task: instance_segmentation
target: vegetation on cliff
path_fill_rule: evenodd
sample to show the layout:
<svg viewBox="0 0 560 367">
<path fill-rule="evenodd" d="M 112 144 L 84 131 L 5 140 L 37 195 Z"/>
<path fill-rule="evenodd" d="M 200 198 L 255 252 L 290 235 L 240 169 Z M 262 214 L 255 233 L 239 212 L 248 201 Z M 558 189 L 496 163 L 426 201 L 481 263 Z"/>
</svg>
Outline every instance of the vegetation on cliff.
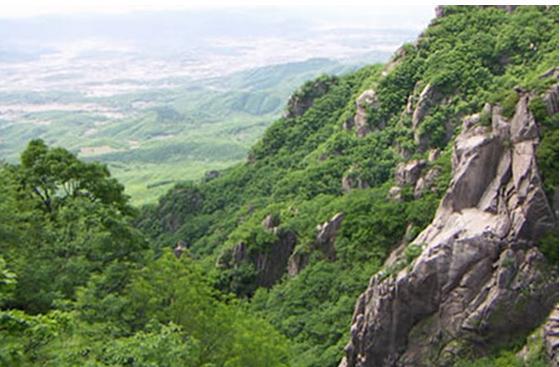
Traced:
<svg viewBox="0 0 560 367">
<path fill-rule="evenodd" d="M 161 197 L 157 205 L 143 207 L 138 214 L 128 205 L 121 186 L 111 179 L 102 165 L 80 163 L 65 151 L 32 141 L 18 166 L 4 165 L 0 176 L 0 247 L 3 260 L 0 264 L 0 364 L 175 366 L 336 366 L 342 357 L 356 297 L 367 287 L 369 277 L 382 270 L 386 277 L 409 265 L 419 252 L 408 244 L 430 222 L 450 180 L 452 145 L 464 117 L 482 111 L 486 103 L 501 106 L 504 115 L 511 113 L 518 100 L 514 87 L 543 97 L 557 81 L 558 51 L 558 7 L 521 6 L 512 11 L 491 7 L 448 7 L 413 44 L 404 45 L 387 66 L 369 66 L 351 74 L 320 79 L 301 88 L 291 103 L 306 102 L 271 125 L 250 152 L 247 161 L 202 182 L 180 184 Z M 558 154 L 558 112 L 549 112 L 544 101 L 531 104 L 542 138 L 537 158 L 550 200 L 557 190 Z M 392 250 L 402 248 L 407 260 L 392 268 L 382 266 Z M 360 108 L 367 112 L 368 133 L 359 136 L 353 126 Z M 271 260 L 288 263 L 278 277 L 272 270 Z M 369 106 L 356 105 L 357 98 L 371 89 Z M 176 245 L 189 247 L 178 260 L 169 253 Z M 483 111 L 478 122 L 483 127 L 491 123 Z M 285 243 L 293 245 L 286 253 L 277 249 Z M 258 287 L 264 276 L 272 286 Z M 296 237 L 295 243 L 286 240 L 287 233 Z M 559 256 L 550 249 L 550 258 Z"/>
</svg>

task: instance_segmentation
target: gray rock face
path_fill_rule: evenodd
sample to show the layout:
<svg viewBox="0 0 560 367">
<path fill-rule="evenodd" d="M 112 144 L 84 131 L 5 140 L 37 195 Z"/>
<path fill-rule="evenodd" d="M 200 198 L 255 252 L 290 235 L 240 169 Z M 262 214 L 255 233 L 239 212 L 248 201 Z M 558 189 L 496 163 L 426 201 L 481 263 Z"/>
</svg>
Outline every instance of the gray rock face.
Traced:
<svg viewBox="0 0 560 367">
<path fill-rule="evenodd" d="M 324 223 L 317 226 L 317 234 L 316 239 L 313 245 L 312 244 L 312 249 L 319 249 L 324 255 L 327 259 L 332 261 L 336 260 L 336 253 L 335 244 L 336 234 L 339 229 L 344 217 L 344 213 L 337 213 L 328 221 Z"/>
<path fill-rule="evenodd" d="M 527 108 L 527 96 L 522 96 L 510 125 L 495 110 L 491 129 L 466 124 L 455 143 L 453 157 L 453 178 L 432 222 L 412 243 L 423 247 L 422 252 L 410 266 L 391 277 L 373 276 L 367 289 L 357 300 L 351 328 L 351 339 L 345 349 L 346 356 L 339 366 L 352 367 L 405 366 L 448 366 L 467 349 L 484 355 L 495 344 L 509 341 L 517 335 L 524 335 L 541 324 L 558 298 L 558 276 L 548 271 L 546 260 L 536 246 L 539 237 L 558 225 L 543 191 L 535 157 L 538 136 L 533 133 L 534 118 Z"/>
<path fill-rule="evenodd" d="M 374 91 L 370 89 L 365 91 L 360 95 L 356 101 L 356 107 L 357 109 L 356 114 L 354 117 L 354 122 L 356 129 L 356 133 L 358 137 L 363 137 L 369 132 L 369 128 L 367 114 L 367 108 L 376 108 L 378 104 L 376 95 Z"/>
<path fill-rule="evenodd" d="M 431 149 L 428 154 L 428 161 L 432 162 L 438 159 L 441 153 L 439 149 L 435 148 L 437 149 Z"/>
<path fill-rule="evenodd" d="M 276 283 L 284 274 L 288 265 L 288 261 L 294 249 L 297 242 L 297 238 L 295 234 L 289 231 L 281 231 L 275 231 L 279 239 L 271 245 L 268 251 L 255 253 L 251 252 L 246 244 L 242 242 L 233 247 L 231 251 L 231 258 L 232 260 L 230 264 L 222 264 L 226 267 L 235 267 L 244 262 L 249 262 L 254 265 L 256 272 L 255 284 L 260 287 L 270 287 Z"/>
<path fill-rule="evenodd" d="M 354 116 L 344 123 L 343 128 L 347 130 L 356 129 L 356 133 L 358 137 L 364 137 L 370 132 L 370 128 L 368 122 L 368 109 L 373 109 L 378 108 L 378 102 L 376 94 L 374 90 L 368 89 L 359 96 L 356 101 L 356 113 Z"/>
<path fill-rule="evenodd" d="M 408 162 L 399 164 L 395 171 L 395 182 L 398 186 L 411 185 L 415 185 L 418 180 L 419 179 L 423 169 L 426 167 L 427 162 L 423 160 L 413 160 Z"/>
<path fill-rule="evenodd" d="M 423 194 L 429 190 L 433 189 L 433 187 L 440 173 L 437 167 L 432 168 L 424 175 L 417 180 L 414 191 L 414 195 L 415 199 L 420 198 Z"/>
<path fill-rule="evenodd" d="M 516 107 L 516 112 L 511 122 L 511 139 L 515 144 L 515 142 L 538 138 L 538 129 L 535 120 L 530 112 L 528 107 L 529 101 L 529 95 L 526 94 L 521 96 L 519 101 Z"/>
<path fill-rule="evenodd" d="M 276 283 L 285 273 L 288 263 L 289 258 L 293 251 L 297 242 L 297 237 L 293 232 L 287 231 L 280 231 L 277 233 L 278 237 L 278 241 L 274 243 L 266 253 L 260 253 L 253 257 L 252 261 L 254 262 L 257 273 L 256 276 L 256 285 L 264 287 L 270 287 Z"/>
<path fill-rule="evenodd" d="M 543 331 L 543 341 L 547 356 L 550 362 L 550 366 L 553 367 L 558 366 L 559 336 L 559 310 L 558 303 L 549 316 L 544 326 Z"/>
<path fill-rule="evenodd" d="M 332 261 L 336 260 L 336 250 L 335 245 L 336 235 L 344 218 L 344 213 L 336 213 L 330 220 L 318 225 L 316 229 L 317 231 L 315 241 L 310 245 L 311 250 L 319 250 L 327 260 Z M 300 273 L 307 265 L 309 261 L 309 253 L 296 251 L 289 258 L 287 271 L 289 276 L 294 276 Z"/>
<path fill-rule="evenodd" d="M 414 135 L 415 141 L 419 146 L 419 150 L 424 150 L 426 143 L 425 138 L 421 135 L 419 127 L 421 123 L 424 118 L 428 113 L 431 107 L 440 101 L 442 97 L 441 93 L 435 88 L 431 84 L 427 84 L 421 92 L 412 115 L 412 126 L 414 131 Z"/>
<path fill-rule="evenodd" d="M 180 258 L 184 252 L 188 249 L 189 246 L 188 245 L 185 241 L 181 240 L 180 240 L 178 241 L 177 241 L 176 245 L 173 250 L 173 252 L 176 258 Z"/>
<path fill-rule="evenodd" d="M 268 247 L 266 251 L 255 251 L 242 241 L 223 254 L 217 261 L 216 266 L 222 268 L 235 268 L 245 262 L 252 263 L 256 271 L 255 284 L 260 287 L 272 287 L 287 272 L 291 277 L 300 273 L 309 262 L 309 253 L 302 251 L 296 251 L 297 237 L 293 232 L 280 228 L 280 217 L 270 214 L 264 218 L 262 224 L 264 228 L 276 235 L 277 240 Z M 338 213 L 329 220 L 317 226 L 317 232 L 315 240 L 310 246 L 311 250 L 319 250 L 327 260 L 332 261 L 336 260 L 336 254 L 335 243 L 336 235 L 344 218 L 344 213 Z"/>
<path fill-rule="evenodd" d="M 280 222 L 280 217 L 269 213 L 262 222 L 263 227 L 276 235 L 277 239 L 265 252 L 258 252 L 252 251 L 246 243 L 240 242 L 220 257 L 217 262 L 217 267 L 228 268 L 236 267 L 247 261 L 255 266 L 256 273 L 255 282 L 257 286 L 264 287 L 269 287 L 275 284 L 285 273 L 290 258 L 297 242 L 297 237 L 293 232 L 279 228 Z"/>
<path fill-rule="evenodd" d="M 309 260 L 309 255 L 305 253 L 301 253 L 295 252 L 290 256 L 288 263 L 288 275 L 293 277 L 300 273 L 307 265 Z"/>
<path fill-rule="evenodd" d="M 555 67 L 548 70 L 540 76 L 538 77 L 541 79 L 545 79 L 551 77 L 558 78 L 559 73 L 558 75 L 559 70 L 558 67 Z"/>
</svg>

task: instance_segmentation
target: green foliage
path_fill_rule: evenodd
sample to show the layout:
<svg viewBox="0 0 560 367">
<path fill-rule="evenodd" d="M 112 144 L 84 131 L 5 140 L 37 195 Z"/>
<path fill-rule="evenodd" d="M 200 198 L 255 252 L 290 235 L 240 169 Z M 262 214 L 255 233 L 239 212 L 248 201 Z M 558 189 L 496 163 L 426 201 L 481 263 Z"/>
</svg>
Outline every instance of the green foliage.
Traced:
<svg viewBox="0 0 560 367">
<path fill-rule="evenodd" d="M 151 319 L 166 324 L 171 322 L 177 325 L 198 344 L 199 358 L 194 365 L 247 366 L 282 366 L 287 354 L 287 341 L 261 320 L 243 314 L 242 309 L 235 303 L 228 305 L 218 301 L 218 296 L 195 263 L 185 256 L 179 261 L 168 253 L 159 260 L 150 264 L 134 278 L 127 292 L 130 300 L 130 308 L 137 325 L 146 325 Z"/>
<path fill-rule="evenodd" d="M 215 290 L 211 280 L 186 253 L 178 260 L 168 250 L 155 260 L 142 235 L 132 226 L 120 200 L 107 200 L 95 185 L 103 186 L 108 177 L 103 170 L 88 171 L 89 164 L 84 164 L 62 149 L 49 148 L 41 142 L 33 142 L 24 155 L 22 166 L 2 166 L 1 194 L 6 200 L 1 204 L 5 209 L 13 211 L 21 222 L 12 219 L 2 223 L 0 228 L 6 235 L 0 242 L 2 253 L 9 262 L 0 257 L 0 306 L 5 306 L 0 311 L 0 365 L 40 366 L 180 366 L 286 366 L 290 349 L 289 342 L 265 321 L 248 314 L 240 304 Z M 183 195 L 195 208 L 199 203 L 196 190 L 186 189 Z M 17 182 L 22 171 L 31 175 L 26 182 Z M 85 172 L 73 173 L 73 167 L 80 167 Z M 49 207 L 43 201 L 48 195 L 51 199 Z"/>
<path fill-rule="evenodd" d="M 482 111 L 480 115 L 480 125 L 487 127 L 490 127 L 492 123 L 492 117 L 490 112 L 488 111 Z"/>
<path fill-rule="evenodd" d="M 13 289 L 16 283 L 16 275 L 12 272 L 7 269 L 6 263 L 2 257 L 0 257 L 0 307 L 5 299 L 9 299 L 12 295 Z"/>
<path fill-rule="evenodd" d="M 124 188 L 118 181 L 110 177 L 110 173 L 106 166 L 96 163 L 85 163 L 77 159 L 73 154 L 62 148 L 48 148 L 42 140 L 32 140 L 21 156 L 21 164 L 20 173 L 23 184 L 38 197 L 48 212 L 52 212 L 72 198 L 86 198 L 92 201 L 98 201 L 104 204 L 113 206 L 124 213 L 128 212 L 132 209 L 127 205 L 128 197 L 123 194 Z"/>
<path fill-rule="evenodd" d="M 455 367 L 527 367 L 528 365 L 524 364 L 520 359 L 516 357 L 515 353 L 511 352 L 502 352 L 501 354 L 495 357 L 489 357 L 483 358 L 473 361 L 462 361 L 456 364 L 455 363 Z M 531 367 L 537 367 L 538 365 L 532 363 Z"/>
<path fill-rule="evenodd" d="M 514 86 L 544 88 L 551 83 L 538 77 L 557 64 L 557 12 L 556 8 L 523 7 L 510 14 L 492 7 L 448 7 L 445 16 L 435 20 L 415 45 L 406 45 L 385 70 L 378 66 L 366 67 L 352 74 L 308 83 L 292 99 L 308 99 L 311 106 L 303 115 L 279 119 L 266 130 L 262 138 L 250 151 L 248 162 L 224 171 L 220 177 L 201 184 L 194 184 L 190 190 L 201 198 L 200 205 L 192 206 L 190 196 L 180 200 L 185 186 L 179 186 L 164 197 L 157 207 L 145 210 L 139 223 L 154 233 L 154 240 L 162 247 L 181 239 L 193 244 L 192 252 L 215 278 L 215 285 L 243 296 L 254 293 L 249 306 L 299 345 L 298 360 L 308 366 L 335 366 L 339 361 L 352 311 L 353 301 L 373 274 L 378 271 L 390 250 L 402 241 L 409 243 L 430 222 L 450 179 L 452 146 L 450 142 L 464 116 L 480 111 L 485 102 L 499 103 L 507 114 L 513 114 L 518 98 Z M 233 245 L 243 242 L 251 255 L 266 253 L 276 238 L 262 227 L 261 220 L 270 213 L 279 214 L 280 230 L 291 230 L 298 238 L 296 252 L 307 260 L 307 265 L 296 277 L 285 277 L 269 290 L 256 289 L 254 264 L 249 262 L 233 267 L 214 267 L 217 258 L 226 261 Z M 416 200 L 410 187 L 403 189 L 403 203 L 386 200 L 396 165 L 404 159 L 401 153 L 424 159 L 426 150 L 436 147 L 442 151 L 441 157 L 427 169 L 438 169 L 439 175 L 432 189 Z M 328 262 L 319 251 L 313 251 L 317 225 L 323 223 L 340 211 L 345 215 L 335 241 L 336 261 Z M 366 137 L 357 138 L 354 131 L 344 131 L 341 126 L 356 114 L 355 99 L 366 89 L 374 89 L 378 100 L 375 108 L 368 108 L 368 122 L 372 130 Z M 410 98 L 414 110 L 424 86 L 432 85 L 432 94 L 426 104 L 425 116 L 415 131 L 412 126 L 412 116 L 405 110 Z M 405 252 L 402 259 L 390 273 L 406 267 L 420 252 L 420 246 L 412 245 Z M 367 184 L 368 188 L 342 193 L 341 182 L 344 175 Z M 542 154 L 544 178 L 558 170 L 552 164 L 554 156 L 548 152 Z M 158 218 L 171 218 L 180 228 L 171 229 Z M 544 140 L 539 149 L 551 151 L 555 144 Z M 522 49 L 520 58 L 509 51 L 508 45 Z M 526 49 L 528 40 L 539 47 L 537 51 Z M 483 125 L 490 125 L 491 116 L 480 117 Z M 516 38 L 526 27 L 538 29 Z M 540 18 L 533 26 L 527 20 L 531 16 Z M 410 225 L 412 229 L 404 239 L 405 229 Z M 325 81 L 329 88 L 320 88 Z"/>
<path fill-rule="evenodd" d="M 420 245 L 410 244 L 405 249 L 404 253 L 406 261 L 409 265 L 411 263 L 421 254 L 423 246 Z"/>
<path fill-rule="evenodd" d="M 550 232 L 545 234 L 541 240 L 540 239 L 539 248 L 546 257 L 550 264 L 557 267 L 559 260 L 559 240 L 557 232 Z"/>
<path fill-rule="evenodd" d="M 514 91 L 510 91 L 503 99 L 501 102 L 502 112 L 503 116 L 510 118 L 512 118 L 515 112 L 516 106 L 519 100 L 519 95 Z"/>
<path fill-rule="evenodd" d="M 551 202 L 554 200 L 554 194 L 558 189 L 558 176 L 559 168 L 558 164 L 559 156 L 558 152 L 559 146 L 559 142 L 558 140 L 559 132 L 557 128 L 547 130 L 540 143 L 536 154 L 539 167 L 543 180 L 545 191 Z"/>
<path fill-rule="evenodd" d="M 547 120 L 548 116 L 548 114 L 545 103 L 544 103 L 543 99 L 538 96 L 531 99 L 528 106 L 536 121 L 541 122 L 541 123 Z"/>
<path fill-rule="evenodd" d="M 540 94 L 552 81 L 539 78 L 542 73 L 557 65 L 557 8 L 530 7 L 519 7 L 513 14 L 491 7 L 446 7 L 446 16 L 436 19 L 415 45 L 406 45 L 385 71 L 379 66 L 366 67 L 354 73 L 334 78 L 325 76 L 304 85 L 291 99 L 306 99 L 310 107 L 302 115 L 276 120 L 252 148 L 247 162 L 226 169 L 215 179 L 179 184 L 135 217 L 120 186 L 101 164 L 82 162 L 65 149 L 47 147 L 42 141 L 33 141 L 22 156 L 21 166 L 2 166 L 0 173 L 0 249 L 5 263 L 0 261 L 0 298 L 4 303 L 0 316 L 0 357 L 10 365 L 76 366 L 289 366 L 336 366 L 340 360 L 356 298 L 375 272 L 391 275 L 412 264 L 423 248 L 413 240 L 430 222 L 451 178 L 451 139 L 464 115 L 478 112 L 485 102 L 500 103 L 506 115 L 512 115 L 518 98 L 512 87 L 519 85 Z M 255 264 L 248 260 L 229 268 L 232 247 L 243 242 L 250 257 L 267 253 L 284 230 L 297 235 L 296 253 L 306 259 L 296 276 L 283 278 L 270 289 L 257 288 Z M 402 188 L 402 202 L 387 199 L 396 164 L 409 158 L 426 158 L 426 149 L 440 147 L 442 155 L 426 167 L 440 172 L 432 188 L 416 199 L 410 186 Z M 557 117 L 546 116 L 543 101 L 535 98 L 529 106 L 541 127 L 542 140 L 537 154 L 546 192 L 551 198 L 558 185 L 558 130 Z M 356 113 L 355 99 L 366 89 L 375 89 L 379 104 L 367 112 L 372 131 L 361 139 L 341 126 Z M 164 147 L 155 145 L 146 150 L 144 160 L 211 154 L 203 143 L 183 146 L 172 138 Z M 317 248 L 317 227 L 339 213 L 345 216 L 332 242 L 337 260 L 327 259 Z M 231 101 L 234 108 L 257 113 L 274 110 L 275 102 L 251 94 Z M 407 102 L 417 103 L 420 93 L 428 83 L 433 89 L 419 126 L 413 128 Z M 177 106 L 152 110 L 154 119 L 173 130 L 186 111 Z M 503 366 L 520 363 L 512 352 L 505 352 L 476 361 L 461 361 L 465 365 Z M 389 269 L 381 269 L 390 251 L 403 242 L 406 246 L 400 259 Z M 557 238 L 545 237 L 540 246 L 549 258 L 557 260 Z M 345 175 L 364 183 L 364 188 L 343 192 L 340 184 Z M 168 249 L 181 240 L 192 246 L 177 260 Z M 229 142 L 219 146 L 219 153 L 236 159 L 240 151 Z M 128 169 L 129 153 L 112 152 L 111 160 Z M 280 224 L 274 230 L 264 229 L 261 220 L 271 213 Z M 154 133 L 148 120 L 134 126 L 143 137 Z M 113 134 L 130 134 L 130 126 L 114 126 Z M 221 291 L 225 290 L 247 298 L 243 303 Z M 214 103 L 202 97 L 200 104 L 211 110 Z M 490 115 L 481 117 L 482 125 L 490 124 Z"/>
</svg>

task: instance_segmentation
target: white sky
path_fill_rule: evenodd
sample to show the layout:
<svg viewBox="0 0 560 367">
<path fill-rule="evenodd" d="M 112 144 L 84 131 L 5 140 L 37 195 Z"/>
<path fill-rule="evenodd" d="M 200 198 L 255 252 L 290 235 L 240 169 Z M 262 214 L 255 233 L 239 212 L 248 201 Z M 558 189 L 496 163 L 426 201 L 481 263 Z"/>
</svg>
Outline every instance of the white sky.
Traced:
<svg viewBox="0 0 560 367">
<path fill-rule="evenodd" d="M 118 13 L 136 11 L 180 10 L 213 8 L 275 6 L 280 7 L 318 6 L 322 7 L 337 6 L 351 7 L 356 6 L 365 6 L 373 8 L 395 8 L 397 7 L 378 4 L 371 0 L 273 0 L 168 0 L 16 0 L 2 6 L 0 17 L 26 17 L 49 14 L 97 13 Z"/>
<path fill-rule="evenodd" d="M 438 3 L 451 4 L 481 4 L 490 2 L 478 1 L 452 0 L 434 1 L 394 1 L 357 0 L 6 0 L 0 11 L 0 18 L 13 17 L 29 17 L 50 14 L 99 13 L 120 13 L 134 11 L 182 10 L 198 8 L 237 7 L 272 6 L 283 7 L 315 6 L 319 7 L 342 6 L 347 9 L 353 7 L 364 7 L 375 9 L 392 10 L 397 11 L 411 5 L 425 5 L 435 7 Z M 555 4 L 555 1 L 540 0 L 532 1 L 509 1 L 493 0 L 491 4 L 538 4 Z"/>
</svg>

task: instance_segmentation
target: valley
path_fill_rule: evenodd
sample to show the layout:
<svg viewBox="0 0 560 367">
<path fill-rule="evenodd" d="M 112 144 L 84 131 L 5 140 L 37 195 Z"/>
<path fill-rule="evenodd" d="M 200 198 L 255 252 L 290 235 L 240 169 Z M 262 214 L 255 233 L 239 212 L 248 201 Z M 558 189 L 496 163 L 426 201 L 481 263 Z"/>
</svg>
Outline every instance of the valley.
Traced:
<svg viewBox="0 0 560 367">
<path fill-rule="evenodd" d="M 78 21 L 50 17 L 0 21 L 0 35 L 5 34 L 9 41 L 0 50 L 0 151 L 0 159 L 13 163 L 29 139 L 41 138 L 50 144 L 64 147 L 87 160 L 97 160 L 108 164 L 111 172 L 124 184 L 135 205 L 153 202 L 177 182 L 201 179 L 206 171 L 225 168 L 243 160 L 249 148 L 272 122 L 281 115 L 289 94 L 304 82 L 323 74 L 339 75 L 352 71 L 368 62 L 384 62 L 399 44 L 414 37 L 415 28 L 387 30 L 372 28 L 323 27 L 313 23 L 301 24 L 282 14 L 275 18 L 263 10 L 243 11 L 226 10 L 221 12 L 165 13 L 141 13 L 120 17 L 108 15 L 84 16 Z M 219 26 L 226 17 L 229 23 L 240 25 L 235 32 Z M 145 30 L 162 23 L 168 25 L 154 34 Z M 286 22 L 291 25 L 280 33 L 275 27 Z M 38 32 L 46 28 L 58 28 L 57 32 Z M 258 18 L 248 22 L 242 21 L 250 14 Z M 20 28 L 20 33 L 7 31 Z"/>
</svg>

